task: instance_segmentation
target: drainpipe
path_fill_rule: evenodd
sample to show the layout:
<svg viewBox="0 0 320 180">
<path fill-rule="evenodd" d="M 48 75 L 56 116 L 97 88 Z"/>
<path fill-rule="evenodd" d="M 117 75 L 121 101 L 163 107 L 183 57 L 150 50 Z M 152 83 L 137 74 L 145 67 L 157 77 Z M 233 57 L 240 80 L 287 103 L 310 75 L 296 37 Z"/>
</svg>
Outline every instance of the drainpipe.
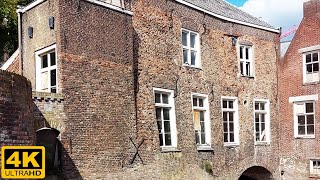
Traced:
<svg viewBox="0 0 320 180">
<path fill-rule="evenodd" d="M 16 10 L 18 17 L 18 40 L 19 56 L 19 74 L 23 76 L 23 69 L 22 52 L 22 19 L 23 7 L 18 7 L 17 12 Z"/>
</svg>

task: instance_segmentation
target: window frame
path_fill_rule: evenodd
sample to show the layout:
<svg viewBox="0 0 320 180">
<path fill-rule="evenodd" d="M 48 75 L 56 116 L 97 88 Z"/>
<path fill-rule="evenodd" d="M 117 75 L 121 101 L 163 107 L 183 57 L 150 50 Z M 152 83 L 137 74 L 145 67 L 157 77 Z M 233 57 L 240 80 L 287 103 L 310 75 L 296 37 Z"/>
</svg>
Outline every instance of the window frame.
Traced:
<svg viewBox="0 0 320 180">
<path fill-rule="evenodd" d="M 185 66 L 196 68 L 202 68 L 201 57 L 200 39 L 200 34 L 194 31 L 188 29 L 182 28 L 181 31 L 181 36 L 182 54 L 182 65 Z M 195 42 L 195 48 L 191 48 L 190 37 L 190 35 L 191 33 L 196 35 Z M 196 53 L 195 65 L 191 65 L 191 51 L 195 51 Z M 187 32 L 188 33 L 187 40 L 187 46 L 184 46 L 183 41 L 182 35 L 183 37 L 183 32 Z M 185 63 L 184 60 L 184 49 L 187 49 L 188 51 L 188 63 Z"/>
<path fill-rule="evenodd" d="M 271 124 L 270 119 L 270 101 L 267 99 L 254 99 L 253 104 L 253 114 L 254 118 L 253 122 L 254 124 L 254 139 L 255 145 L 264 144 L 270 144 L 271 129 L 270 128 Z M 256 120 L 255 122 L 256 117 L 256 113 L 263 114 L 261 113 L 265 114 L 265 121 L 266 141 L 257 141 L 256 138 Z M 255 109 L 255 105 L 256 101 L 258 103 L 264 103 L 265 105 L 265 110 L 257 110 Z M 259 126 L 261 130 L 261 126 L 259 122 Z M 260 123 L 260 120 L 259 121 Z"/>
<path fill-rule="evenodd" d="M 42 49 L 35 52 L 35 81 L 36 91 L 43 92 L 52 93 L 51 90 L 51 76 L 50 72 L 55 69 L 56 71 L 56 93 L 59 93 L 59 88 L 58 69 L 58 62 L 57 47 L 55 43 L 54 45 L 52 45 Z M 42 86 L 41 75 L 42 72 L 48 72 L 48 90 L 46 91 L 42 90 Z M 41 67 L 41 58 L 43 55 L 47 55 L 49 58 L 47 59 L 48 63 L 48 67 L 44 68 Z M 56 61 L 54 66 L 49 66 L 50 60 L 50 53 L 53 53 L 51 52 L 55 52 L 55 59 Z"/>
<path fill-rule="evenodd" d="M 238 63 L 239 69 L 239 73 L 241 77 L 245 77 L 254 78 L 255 76 L 255 71 L 254 56 L 253 50 L 254 52 L 254 46 L 252 45 L 245 44 L 239 43 L 238 46 L 238 57 L 239 61 Z M 244 73 L 247 72 L 246 67 L 242 67 L 243 68 L 244 74 L 241 73 L 241 66 L 241 62 L 247 63 L 248 62 L 250 63 L 250 72 L 249 76 L 247 73 Z M 242 51 L 243 57 L 242 59 L 241 57 L 241 47 L 245 47 L 242 49 L 249 48 L 248 56 L 249 55 L 248 61 L 244 55 L 246 54 L 244 49 L 243 53 Z"/>
<path fill-rule="evenodd" d="M 294 134 L 295 138 L 315 138 L 316 124 L 316 115 L 315 111 L 316 109 L 316 105 L 315 100 L 308 100 L 304 101 L 298 101 L 293 103 L 293 107 L 294 123 Z M 299 135 L 298 132 L 298 116 L 296 110 L 296 106 L 299 104 L 304 104 L 304 112 L 303 114 L 304 116 L 309 115 L 313 115 L 313 127 L 314 125 L 313 131 L 314 129 L 313 134 L 309 135 L 308 135 L 306 130 L 305 134 L 306 133 L 305 135 Z M 305 108 L 306 110 L 306 103 L 313 103 L 313 113 L 306 113 Z M 307 119 L 305 119 L 305 122 L 307 122 Z M 307 126 L 307 124 L 304 125 Z"/>
<path fill-rule="evenodd" d="M 304 84 L 318 82 L 320 81 L 320 52 L 319 50 L 315 50 L 313 51 L 304 52 L 302 53 L 303 59 L 303 68 L 302 66 L 303 70 L 303 82 Z M 313 63 L 318 63 L 318 70 L 319 68 L 318 72 L 310 73 L 307 72 L 307 65 L 310 64 L 315 64 Z M 316 53 L 318 54 L 318 61 L 314 62 L 312 61 L 309 63 L 306 62 L 306 56 L 310 54 L 311 54 L 311 58 L 313 59 L 313 54 Z M 310 74 L 318 74 L 318 80 L 314 80 L 310 81 L 307 80 L 307 75 Z"/>
<path fill-rule="evenodd" d="M 309 166 L 310 174 L 310 176 L 313 177 L 319 177 L 320 175 L 320 167 L 319 168 L 317 171 L 319 172 L 314 173 L 315 169 L 314 171 L 313 163 L 314 161 L 317 162 L 318 166 L 320 166 L 320 161 L 320 159 L 310 159 L 309 164 L 310 168 Z"/>
<path fill-rule="evenodd" d="M 161 150 L 164 150 L 168 148 L 171 149 L 176 149 L 177 147 L 177 138 L 176 119 L 175 107 L 174 96 L 174 90 L 165 89 L 159 88 L 153 88 L 153 94 L 154 100 L 153 98 L 154 108 L 155 118 L 155 122 L 157 129 L 157 135 L 159 143 Z M 160 145 L 160 141 L 159 136 L 160 132 L 158 131 L 156 113 L 156 109 L 157 107 L 164 108 L 171 108 L 169 113 L 170 119 L 170 127 L 171 141 L 171 145 L 165 145 L 165 143 L 161 146 Z M 155 97 L 156 93 L 167 94 L 168 96 L 168 104 L 158 103 L 155 102 Z M 162 119 L 162 125 L 164 128 L 164 123 Z M 163 137 L 163 142 L 166 142 L 165 141 L 165 139 Z"/>
<path fill-rule="evenodd" d="M 239 123 L 238 106 L 238 98 L 236 97 L 226 96 L 222 96 L 221 99 L 221 108 L 222 118 L 222 122 L 223 138 L 224 146 L 239 146 L 240 142 L 239 137 Z M 224 142 L 224 124 L 223 126 L 224 121 L 223 116 L 223 112 L 230 112 L 232 111 L 227 111 L 230 109 L 228 108 L 223 108 L 223 100 L 233 101 L 234 102 L 233 104 L 234 110 L 232 112 L 234 112 L 234 142 Z"/>
<path fill-rule="evenodd" d="M 197 144 L 197 148 L 199 149 L 204 148 L 211 148 L 211 130 L 210 113 L 209 108 L 208 95 L 205 94 L 193 93 L 191 95 L 191 102 L 192 110 L 193 122 L 195 122 L 194 115 L 194 110 L 203 111 L 204 111 L 205 137 L 205 144 L 201 144 L 201 137 L 200 140 L 200 144 Z M 193 104 L 193 98 L 202 99 L 203 99 L 203 107 L 198 107 L 200 106 L 195 107 Z M 199 101 L 198 99 L 197 102 Z M 195 126 L 194 129 L 195 131 Z"/>
</svg>

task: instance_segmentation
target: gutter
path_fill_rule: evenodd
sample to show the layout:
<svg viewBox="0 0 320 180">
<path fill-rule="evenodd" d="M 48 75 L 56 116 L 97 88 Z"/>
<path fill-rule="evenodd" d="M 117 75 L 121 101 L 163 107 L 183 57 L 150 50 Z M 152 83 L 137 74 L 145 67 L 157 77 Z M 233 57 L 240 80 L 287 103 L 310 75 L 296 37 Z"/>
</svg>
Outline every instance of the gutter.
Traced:
<svg viewBox="0 0 320 180">
<path fill-rule="evenodd" d="M 83 0 L 93 4 L 108 8 L 109 9 L 117 11 L 121 13 L 128 14 L 126 15 L 131 15 L 132 17 L 133 13 L 132 11 L 125 10 L 125 9 L 108 3 L 97 0 Z M 20 11 L 18 12 L 24 13 L 42 3 L 46 1 L 47 0 L 36 0 L 25 7 L 23 8 L 18 10 L 17 12 Z"/>
<path fill-rule="evenodd" d="M 23 69 L 22 52 L 22 8 L 20 8 L 15 12 L 17 12 L 18 18 L 18 44 L 19 60 L 18 58 L 19 62 L 19 74 L 23 76 Z"/>
<path fill-rule="evenodd" d="M 245 22 L 238 20 L 237 20 L 220 15 L 204 9 L 195 5 L 190 3 L 183 0 L 174 0 L 177 2 L 184 5 L 192 8 L 203 12 L 218 18 L 221 19 L 231 22 L 247 26 L 264 30 L 280 34 L 280 30 L 279 29 L 275 29 L 262 26 L 250 23 Z"/>
</svg>

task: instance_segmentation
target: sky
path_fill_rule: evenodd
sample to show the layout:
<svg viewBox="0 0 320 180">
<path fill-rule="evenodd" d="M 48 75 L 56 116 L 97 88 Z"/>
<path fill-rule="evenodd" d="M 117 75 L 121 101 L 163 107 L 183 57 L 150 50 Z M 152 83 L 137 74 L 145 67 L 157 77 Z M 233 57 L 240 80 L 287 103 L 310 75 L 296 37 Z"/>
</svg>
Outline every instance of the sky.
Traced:
<svg viewBox="0 0 320 180">
<path fill-rule="evenodd" d="M 225 0 L 228 2 L 238 7 L 242 10 L 252 15 L 261 19 L 262 20 L 267 22 L 276 28 L 282 27 L 282 31 L 284 32 L 288 31 L 294 27 L 294 26 L 298 26 L 301 21 L 303 13 L 303 0 Z M 289 40 L 293 37 L 291 36 L 284 40 Z"/>
</svg>

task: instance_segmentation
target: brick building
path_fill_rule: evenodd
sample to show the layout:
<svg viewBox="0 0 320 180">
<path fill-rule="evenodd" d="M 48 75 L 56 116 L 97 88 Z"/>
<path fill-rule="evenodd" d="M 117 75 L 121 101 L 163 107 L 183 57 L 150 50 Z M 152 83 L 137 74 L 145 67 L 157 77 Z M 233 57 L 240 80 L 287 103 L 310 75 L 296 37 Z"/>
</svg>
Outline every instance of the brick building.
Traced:
<svg viewBox="0 0 320 180">
<path fill-rule="evenodd" d="M 284 57 L 280 62 L 279 77 L 280 107 L 279 117 L 280 117 L 279 129 L 280 133 L 280 161 L 284 179 L 316 179 L 320 174 L 319 168 L 320 158 L 319 144 L 320 124 L 318 118 L 320 114 L 318 101 L 319 85 L 319 69 L 320 33 L 318 30 L 320 26 L 319 16 L 320 12 L 320 0 L 311 0 L 305 2 L 303 7 L 304 15 L 297 31 Z"/>
<path fill-rule="evenodd" d="M 173 0 L 169 1 L 151 0 L 120 1 L 76 0 L 38 0 L 19 10 L 20 47 L 19 45 L 20 72 L 31 81 L 33 92 L 35 123 L 36 129 L 48 126 L 58 129 L 61 133 L 59 137 L 61 141 L 61 169 L 57 174 L 58 179 L 242 179 L 248 178 L 265 179 L 280 179 L 279 160 L 279 139 L 277 111 L 277 61 L 279 45 L 279 31 L 264 22 L 241 11 L 235 7 L 221 0 Z"/>
</svg>

